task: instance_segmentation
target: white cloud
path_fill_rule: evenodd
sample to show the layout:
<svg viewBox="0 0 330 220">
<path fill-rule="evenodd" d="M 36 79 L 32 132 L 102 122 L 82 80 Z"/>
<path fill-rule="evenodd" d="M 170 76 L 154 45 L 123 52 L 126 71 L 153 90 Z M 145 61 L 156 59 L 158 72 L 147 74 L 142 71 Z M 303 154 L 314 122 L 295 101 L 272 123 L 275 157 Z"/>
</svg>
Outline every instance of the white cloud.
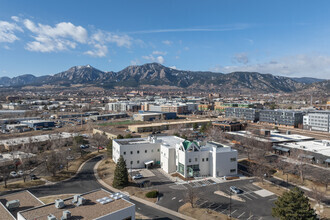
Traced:
<svg viewBox="0 0 330 220">
<path fill-rule="evenodd" d="M 114 34 L 109 32 L 98 30 L 97 32 L 92 35 L 91 39 L 100 43 L 104 44 L 108 42 L 110 43 L 114 43 L 119 47 L 125 47 L 129 48 L 132 44 L 132 38 L 125 34 L 123 35 Z"/>
<path fill-rule="evenodd" d="M 36 35 L 32 37 L 36 40 L 26 44 L 26 49 L 32 51 L 46 52 L 61 51 L 66 50 L 70 48 L 76 48 L 77 43 L 86 43 L 88 38 L 88 34 L 86 29 L 80 26 L 76 26 L 69 22 L 62 22 L 57 24 L 53 27 L 46 25 L 41 24 L 35 25 L 30 19 L 25 19 L 23 23 L 26 28 Z"/>
<path fill-rule="evenodd" d="M 312 55 L 298 54 L 298 55 L 283 57 L 266 62 L 258 64 L 254 64 L 238 66 L 239 65 L 225 66 L 218 66 L 211 69 L 214 71 L 218 71 L 227 73 L 237 71 L 244 71 L 266 73 L 270 73 L 276 75 L 281 75 L 293 77 L 314 77 L 321 78 L 330 79 L 330 56 L 326 55 Z"/>
<path fill-rule="evenodd" d="M 162 64 L 166 61 L 165 60 L 163 56 L 159 56 L 155 57 L 153 55 L 149 55 L 147 56 L 142 56 L 143 59 L 153 62 L 157 62 L 161 64 Z"/>
<path fill-rule="evenodd" d="M 129 63 L 132 65 L 136 65 L 140 64 L 140 61 L 137 59 L 133 60 Z"/>
<path fill-rule="evenodd" d="M 153 51 L 152 54 L 157 55 L 166 55 L 167 53 L 168 52 L 158 51 Z"/>
<path fill-rule="evenodd" d="M 83 53 L 94 57 L 105 57 L 108 51 L 108 49 L 106 45 L 98 44 L 94 44 L 95 49 L 93 50 L 85 51 L 87 52 Z"/>
<path fill-rule="evenodd" d="M 0 42 L 12 43 L 17 40 L 19 39 L 15 34 L 15 32 L 20 31 L 18 32 L 23 32 L 22 28 L 20 28 L 17 24 L 8 22 L 6 21 L 0 21 Z"/>
<path fill-rule="evenodd" d="M 17 16 L 11 16 L 11 19 L 15 21 L 15 22 L 19 22 L 20 20 L 21 19 Z"/>
<path fill-rule="evenodd" d="M 174 42 L 167 40 L 162 41 L 162 43 L 166 45 L 170 45 Z"/>
<path fill-rule="evenodd" d="M 237 53 L 237 55 L 236 53 L 232 59 L 234 63 L 238 63 L 247 64 L 249 61 L 248 55 L 245 53 Z"/>
</svg>

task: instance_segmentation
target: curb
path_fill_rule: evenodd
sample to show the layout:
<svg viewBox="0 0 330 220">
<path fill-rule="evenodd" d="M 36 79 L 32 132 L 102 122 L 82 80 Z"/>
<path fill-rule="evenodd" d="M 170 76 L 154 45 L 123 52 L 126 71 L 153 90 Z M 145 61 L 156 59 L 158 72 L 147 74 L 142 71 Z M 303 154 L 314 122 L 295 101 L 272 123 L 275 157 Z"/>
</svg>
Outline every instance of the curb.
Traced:
<svg viewBox="0 0 330 220">
<path fill-rule="evenodd" d="M 155 208 L 164 212 L 175 216 L 183 219 L 192 220 L 197 220 L 191 217 L 180 213 L 169 209 L 156 204 L 146 200 L 139 198 L 135 196 L 130 196 L 131 199 L 142 203 L 148 206 Z M 97 172 L 99 165 L 102 161 L 101 159 L 94 167 L 94 175 L 99 183 L 105 187 L 105 188 L 110 189 L 110 191 L 116 192 L 120 192 L 121 191 L 115 188 L 114 188 L 103 181 L 99 176 Z"/>
</svg>

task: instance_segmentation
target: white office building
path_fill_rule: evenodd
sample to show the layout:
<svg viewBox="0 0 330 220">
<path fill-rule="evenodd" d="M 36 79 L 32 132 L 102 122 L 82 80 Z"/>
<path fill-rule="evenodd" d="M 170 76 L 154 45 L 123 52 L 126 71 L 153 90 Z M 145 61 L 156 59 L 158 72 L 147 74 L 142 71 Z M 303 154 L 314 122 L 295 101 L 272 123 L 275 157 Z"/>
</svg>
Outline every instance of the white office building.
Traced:
<svg viewBox="0 0 330 220">
<path fill-rule="evenodd" d="M 113 160 L 117 163 L 121 154 L 123 156 L 128 168 L 145 168 L 151 165 L 160 164 L 161 167 L 165 172 L 170 173 L 179 172 L 184 178 L 191 177 L 209 176 L 216 177 L 232 175 L 237 175 L 237 151 L 228 146 L 213 142 L 208 142 L 204 145 L 194 141 L 193 142 L 174 136 L 164 136 L 160 137 L 150 136 L 147 138 L 121 139 L 113 139 Z"/>
<path fill-rule="evenodd" d="M 317 111 L 315 112 L 309 112 L 307 115 L 303 116 L 303 128 L 309 130 L 321 131 L 330 132 L 330 111 Z"/>
</svg>

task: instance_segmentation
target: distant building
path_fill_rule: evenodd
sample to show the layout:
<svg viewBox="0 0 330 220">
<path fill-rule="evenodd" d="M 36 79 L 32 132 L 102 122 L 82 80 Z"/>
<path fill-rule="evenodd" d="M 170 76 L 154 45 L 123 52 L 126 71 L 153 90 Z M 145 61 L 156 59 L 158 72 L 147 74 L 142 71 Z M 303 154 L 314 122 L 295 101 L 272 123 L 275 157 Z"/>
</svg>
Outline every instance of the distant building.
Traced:
<svg viewBox="0 0 330 220">
<path fill-rule="evenodd" d="M 118 113 L 116 114 L 111 114 L 97 115 L 93 115 L 89 117 L 90 119 L 95 121 L 104 120 L 116 119 L 125 118 L 129 116 L 125 113 Z"/>
<path fill-rule="evenodd" d="M 137 121 L 148 121 L 159 120 L 163 120 L 176 119 L 177 117 L 177 116 L 176 112 L 151 112 L 139 111 L 139 113 L 133 115 L 133 119 Z"/>
<path fill-rule="evenodd" d="M 255 122 L 259 121 L 259 111 L 258 109 L 248 108 L 226 108 L 226 110 L 225 114 L 227 118 L 235 118 Z"/>
<path fill-rule="evenodd" d="M 302 128 L 303 120 L 303 113 L 300 111 L 282 110 L 276 109 L 278 110 L 260 110 L 259 121 L 265 123 L 273 124 L 276 125 L 293 127 L 298 128 Z"/>
<path fill-rule="evenodd" d="M 226 131 L 237 131 L 244 130 L 247 125 L 246 123 L 242 123 L 237 121 L 217 121 L 212 123 L 213 126 L 216 127 L 220 128 L 221 130 L 225 132 Z"/>
<path fill-rule="evenodd" d="M 132 112 L 136 112 L 141 109 L 141 105 L 137 103 L 127 102 L 116 102 L 114 103 L 110 103 L 106 104 L 105 109 L 105 110 L 113 112 L 125 112 L 127 111 Z"/>
<path fill-rule="evenodd" d="M 330 111 L 316 111 L 314 112 L 310 112 L 303 116 L 303 128 L 309 130 L 322 131 L 326 132 L 330 132 Z"/>
<path fill-rule="evenodd" d="M 41 130 L 47 128 L 51 128 L 55 127 L 55 123 L 54 121 L 38 120 L 28 120 L 26 121 L 21 121 L 21 124 L 25 124 L 29 127 L 35 130 Z"/>
</svg>

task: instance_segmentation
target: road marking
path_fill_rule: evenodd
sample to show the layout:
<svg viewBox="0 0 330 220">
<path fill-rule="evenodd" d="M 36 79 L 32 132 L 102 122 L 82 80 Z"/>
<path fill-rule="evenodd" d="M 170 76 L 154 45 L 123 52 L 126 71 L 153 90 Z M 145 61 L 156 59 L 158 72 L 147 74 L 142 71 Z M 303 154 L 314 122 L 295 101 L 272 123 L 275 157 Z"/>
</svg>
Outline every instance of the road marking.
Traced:
<svg viewBox="0 0 330 220">
<path fill-rule="evenodd" d="M 245 194 L 241 195 L 250 200 L 253 200 L 247 196 Z"/>
<path fill-rule="evenodd" d="M 229 207 L 228 207 L 222 211 L 220 212 L 223 213 L 227 210 L 228 210 Z"/>
<path fill-rule="evenodd" d="M 243 187 L 240 188 L 242 188 L 247 192 L 251 191 L 249 188 L 241 186 Z"/>
<path fill-rule="evenodd" d="M 176 198 L 177 197 L 173 197 L 172 200 L 175 200 Z"/>
<path fill-rule="evenodd" d="M 206 208 L 209 208 L 216 203 L 212 203 Z"/>
<path fill-rule="evenodd" d="M 238 216 L 237 219 L 238 219 L 246 213 L 244 212 Z"/>
<path fill-rule="evenodd" d="M 221 205 L 220 204 L 217 208 L 213 209 L 215 211 L 221 207 L 223 206 Z"/>
<path fill-rule="evenodd" d="M 263 219 L 264 218 L 260 217 L 259 220 Z"/>
<path fill-rule="evenodd" d="M 142 209 L 138 207 L 138 210 L 140 210 Z"/>
<path fill-rule="evenodd" d="M 250 193 L 248 195 L 256 199 L 258 199 L 258 197 L 253 195 L 254 194 Z"/>
<path fill-rule="evenodd" d="M 205 201 L 202 203 L 198 205 L 201 206 L 206 203 L 208 202 L 206 201 Z"/>
<path fill-rule="evenodd" d="M 278 199 L 276 198 L 271 198 L 273 199 L 269 199 L 269 201 L 273 201 Z"/>
<path fill-rule="evenodd" d="M 238 210 L 234 210 L 231 214 L 231 217 L 236 211 Z"/>
<path fill-rule="evenodd" d="M 180 199 L 179 202 L 182 202 L 183 200 L 184 199 Z"/>
<path fill-rule="evenodd" d="M 252 214 L 247 220 L 251 219 L 253 216 Z"/>
</svg>

